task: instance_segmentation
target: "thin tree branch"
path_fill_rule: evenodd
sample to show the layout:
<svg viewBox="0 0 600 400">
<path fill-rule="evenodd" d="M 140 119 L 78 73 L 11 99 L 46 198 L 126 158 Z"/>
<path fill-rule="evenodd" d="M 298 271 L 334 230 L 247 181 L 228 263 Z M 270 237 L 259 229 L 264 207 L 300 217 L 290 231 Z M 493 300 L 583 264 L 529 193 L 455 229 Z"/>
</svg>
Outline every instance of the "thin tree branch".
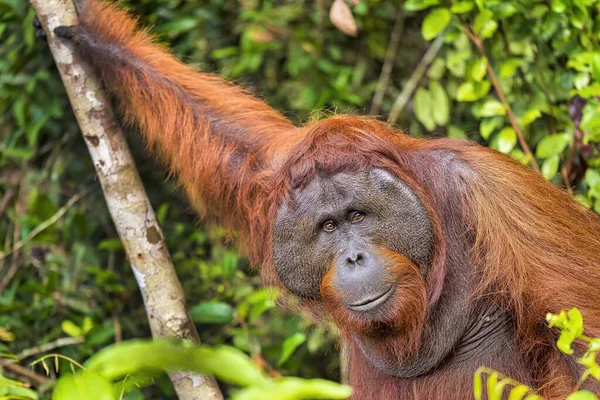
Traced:
<svg viewBox="0 0 600 400">
<path fill-rule="evenodd" d="M 54 58 L 98 175 L 110 213 L 137 281 L 143 299 L 153 337 L 169 337 L 188 338 L 199 344 L 199 337 L 187 311 L 182 287 L 175 272 L 170 255 L 164 242 L 163 234 L 134 164 L 128 145 L 103 90 L 92 69 L 73 48 L 72 43 L 56 38 L 53 31 L 57 26 L 71 26 L 77 24 L 77 15 L 72 0 L 30 0 L 47 35 L 49 47 Z M 222 394 L 213 378 L 189 372 L 171 372 L 170 377 L 180 400 L 222 400 Z"/>
<path fill-rule="evenodd" d="M 60 208 L 57 212 L 34 228 L 26 237 L 14 243 L 12 249 L 8 252 L 0 256 L 0 262 L 9 255 L 19 250 L 36 236 L 55 223 L 62 218 L 67 211 L 78 201 L 90 192 L 90 187 L 70 198 L 64 206 Z M 0 294 L 3 288 L 0 283 Z"/>
<path fill-rule="evenodd" d="M 8 189 L 4 194 L 2 198 L 2 200 L 0 200 L 0 218 L 3 215 L 10 204 L 15 194 L 15 190 L 13 189 Z"/>
<path fill-rule="evenodd" d="M 84 337 L 78 337 L 74 338 L 72 337 L 64 337 L 47 343 L 24 350 L 15 355 L 20 360 L 56 349 L 62 347 L 78 344 L 84 343 Z"/>
<path fill-rule="evenodd" d="M 499 83 L 489 61 L 487 64 L 487 75 L 499 98 L 506 110 L 512 127 L 516 133 L 521 146 L 525 154 L 529 156 L 532 169 L 538 173 L 541 173 L 539 166 L 520 128 L 512 109 L 509 104 Z M 487 57 L 482 41 L 470 28 L 465 22 L 463 25 L 465 32 L 477 49 L 481 57 Z"/>
<path fill-rule="evenodd" d="M 443 44 L 443 35 L 439 35 L 432 43 L 411 75 L 408 81 L 394 103 L 387 121 L 390 123 L 395 123 L 401 112 L 410 99 L 418 84 L 441 48 Z"/>
<path fill-rule="evenodd" d="M 18 364 L 14 361 L 3 358 L 0 358 L 0 366 L 23 378 L 34 386 L 38 387 L 50 381 L 50 379 L 38 374 L 33 371 L 26 368 Z"/>
<path fill-rule="evenodd" d="M 404 28 L 404 14 L 403 7 L 400 5 L 397 12 L 394 26 L 390 37 L 390 41 L 387 48 L 384 62 L 373 99 L 370 111 L 372 115 L 378 114 L 384 97 L 394 64 Z"/>
</svg>

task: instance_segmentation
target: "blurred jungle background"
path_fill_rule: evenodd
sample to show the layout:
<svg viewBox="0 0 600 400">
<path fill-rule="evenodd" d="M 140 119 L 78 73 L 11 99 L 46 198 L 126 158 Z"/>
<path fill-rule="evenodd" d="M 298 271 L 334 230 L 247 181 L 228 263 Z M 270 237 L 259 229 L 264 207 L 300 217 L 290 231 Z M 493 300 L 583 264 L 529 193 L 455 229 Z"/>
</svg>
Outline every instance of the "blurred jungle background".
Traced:
<svg viewBox="0 0 600 400">
<path fill-rule="evenodd" d="M 586 206 L 600 212 L 600 3 L 595 0 L 474 0 L 345 1 L 316 0 L 145 0 L 124 2 L 176 55 L 201 70 L 218 73 L 246 86 L 297 123 L 307 120 L 315 110 L 381 115 L 412 136 L 469 139 L 511 155 L 570 192 Z M 29 384 L 47 399 L 54 375 L 38 366 L 31 371 L 27 365 L 45 354 L 57 352 L 81 362 L 106 345 L 127 339 L 150 336 L 144 305 L 108 212 L 90 159 L 48 49 L 35 36 L 32 10 L 26 0 L 0 0 L 0 358 L 18 357 L 24 369 L 0 368 L 3 375 Z M 254 360 L 283 374 L 340 380 L 339 363 L 335 334 L 277 306 L 276 296 L 260 286 L 260 279 L 234 248 L 226 243 L 222 230 L 204 228 L 161 168 L 147 155 L 137 135 L 129 134 L 129 140 L 149 196 L 154 205 L 203 343 L 230 344 L 251 355 Z M 173 398 L 173 390 L 166 377 L 147 389 L 131 392 L 126 399 Z"/>
</svg>

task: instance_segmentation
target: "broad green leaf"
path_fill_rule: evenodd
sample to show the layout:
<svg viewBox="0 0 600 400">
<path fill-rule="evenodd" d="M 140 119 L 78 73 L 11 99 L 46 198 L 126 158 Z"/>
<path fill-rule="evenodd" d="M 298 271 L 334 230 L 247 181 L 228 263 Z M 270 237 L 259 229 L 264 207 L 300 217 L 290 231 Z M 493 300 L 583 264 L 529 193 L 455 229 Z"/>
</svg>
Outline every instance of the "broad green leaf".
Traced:
<svg viewBox="0 0 600 400">
<path fill-rule="evenodd" d="M 500 63 L 499 72 L 500 77 L 505 78 L 510 78 L 514 76 L 518 68 L 523 65 L 523 61 L 519 58 L 509 58 Z"/>
<path fill-rule="evenodd" d="M 420 87 L 416 92 L 414 98 L 414 107 L 415 115 L 418 121 L 422 123 L 428 131 L 432 131 L 435 127 L 435 121 L 433 120 L 432 109 L 432 99 L 431 94 L 426 88 Z"/>
<path fill-rule="evenodd" d="M 536 151 L 536 157 L 541 158 L 545 158 L 556 155 L 560 154 L 567 146 L 569 142 L 569 136 L 565 134 L 552 134 L 544 137 L 538 144 Z"/>
<path fill-rule="evenodd" d="M 83 333 L 81 328 L 71 321 L 70 320 L 66 320 L 62 322 L 61 327 L 64 332 L 68 335 L 75 338 L 83 336 Z"/>
<path fill-rule="evenodd" d="M 474 8 L 474 3 L 471 1 L 459 1 L 452 4 L 450 11 L 454 14 L 461 14 L 466 13 L 470 11 Z"/>
<path fill-rule="evenodd" d="M 202 303 L 190 309 L 190 313 L 192 320 L 197 323 L 214 324 L 227 324 L 233 320 L 233 310 L 232 306 L 223 302 L 211 301 Z"/>
<path fill-rule="evenodd" d="M 485 117 L 502 116 L 506 115 L 506 109 L 502 103 L 498 100 L 494 99 L 487 99 L 481 107 L 478 113 L 478 117 Z"/>
<path fill-rule="evenodd" d="M 586 171 L 584 178 L 585 183 L 590 187 L 593 187 L 600 184 L 600 171 L 596 169 L 588 168 Z"/>
<path fill-rule="evenodd" d="M 474 21 L 473 26 L 474 32 L 479 35 L 480 39 L 485 39 L 492 36 L 496 30 L 498 26 L 497 22 L 493 19 L 494 15 L 492 11 L 484 9 L 481 13 L 477 15 Z"/>
<path fill-rule="evenodd" d="M 483 119 L 480 124 L 480 135 L 487 141 L 493 132 L 493 131 L 500 127 L 504 124 L 504 118 L 500 117 L 493 117 L 495 118 Z"/>
<path fill-rule="evenodd" d="M 558 171 L 559 165 L 559 155 L 555 155 L 545 159 L 541 167 L 542 176 L 548 180 L 552 179 Z M 569 347 L 574 337 L 572 337 L 570 332 L 564 331 L 562 332 L 567 335 L 563 336 L 562 334 L 557 343 L 559 349 L 564 350 Z M 568 346 L 564 344 L 568 342 Z"/>
<path fill-rule="evenodd" d="M 587 390 L 581 390 L 576 392 L 569 395 L 566 400 L 596 400 L 600 399 L 592 392 Z"/>
<path fill-rule="evenodd" d="M 203 367 L 207 367 L 208 372 L 215 375 L 219 380 L 240 386 L 246 386 L 259 384 L 266 380 L 261 371 L 251 360 L 245 353 L 231 346 L 220 346 L 215 348 L 199 348 L 194 353 L 196 357 Z"/>
<path fill-rule="evenodd" d="M 439 4 L 439 0 L 407 0 L 404 4 L 404 9 L 407 11 L 418 11 L 423 10 L 435 5 Z"/>
<path fill-rule="evenodd" d="M 587 72 L 580 72 L 575 75 L 574 80 L 574 87 L 577 89 L 582 89 L 587 86 L 590 82 L 590 74 Z"/>
<path fill-rule="evenodd" d="M 498 134 L 495 139 L 496 139 L 494 143 L 493 142 L 494 148 L 501 152 L 506 154 L 510 152 L 515 146 L 517 141 L 517 137 L 516 133 L 512 127 L 504 127 Z"/>
<path fill-rule="evenodd" d="M 442 77 L 445 71 L 445 63 L 443 58 L 436 58 L 432 63 L 427 72 L 427 77 L 433 80 L 440 80 Z"/>
<path fill-rule="evenodd" d="M 468 138 L 464 130 L 456 126 L 452 125 L 449 125 L 447 131 L 447 136 L 450 138 L 466 140 L 468 140 Z"/>
<path fill-rule="evenodd" d="M 470 63 L 469 74 L 468 78 L 476 82 L 481 82 L 486 75 L 488 62 L 486 56 L 481 58 L 477 59 Z"/>
<path fill-rule="evenodd" d="M 278 367 L 285 363 L 298 347 L 303 344 L 306 340 L 306 335 L 301 332 L 297 332 L 285 340 L 282 346 L 282 353 L 280 358 L 278 362 Z"/>
<path fill-rule="evenodd" d="M 52 400 L 117 400 L 113 393 L 113 388 L 111 382 L 97 373 L 92 371 L 87 371 L 79 374 L 69 375 L 62 376 L 58 381 L 53 391 Z"/>
<path fill-rule="evenodd" d="M 520 124 L 523 126 L 526 126 L 530 124 L 542 116 L 540 110 L 536 109 L 530 109 L 525 112 L 525 113 L 520 120 Z"/>
<path fill-rule="evenodd" d="M 478 100 L 483 97 L 490 91 L 491 85 L 489 81 L 476 82 L 468 81 L 461 84 L 458 88 L 456 97 L 458 101 L 467 102 L 472 102 Z"/>
<path fill-rule="evenodd" d="M 320 379 L 305 379 L 290 377 L 286 377 L 270 381 L 266 384 L 259 387 L 255 386 L 237 392 L 232 396 L 231 400 L 305 400 L 312 399 L 345 399 L 351 396 L 352 392 L 352 388 L 348 386 L 333 382 Z"/>
<path fill-rule="evenodd" d="M 559 13 L 561 13 L 565 12 L 567 8 L 564 0 L 552 0 L 551 7 L 553 12 L 561 14 Z"/>
<path fill-rule="evenodd" d="M 429 86 L 432 103 L 431 106 L 431 112 L 434 122 L 439 126 L 444 126 L 448 123 L 450 115 L 450 103 L 446 92 L 442 86 L 438 81 L 431 81 Z"/>
<path fill-rule="evenodd" d="M 421 30 L 423 38 L 426 40 L 430 40 L 434 38 L 440 34 L 446 27 L 449 23 L 451 19 L 452 15 L 447 8 L 436 8 L 429 13 L 425 18 L 422 24 Z"/>
</svg>

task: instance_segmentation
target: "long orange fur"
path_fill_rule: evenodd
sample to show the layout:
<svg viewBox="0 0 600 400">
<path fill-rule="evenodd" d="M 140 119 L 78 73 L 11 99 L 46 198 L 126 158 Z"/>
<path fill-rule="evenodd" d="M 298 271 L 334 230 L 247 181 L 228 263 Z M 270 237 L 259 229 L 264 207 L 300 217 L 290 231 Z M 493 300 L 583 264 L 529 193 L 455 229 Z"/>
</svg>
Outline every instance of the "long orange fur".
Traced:
<svg viewBox="0 0 600 400">
<path fill-rule="evenodd" d="M 302 187 L 319 172 L 358 171 L 374 167 L 385 168 L 405 182 L 421 199 L 431 217 L 435 235 L 435 255 L 425 282 L 416 275 L 414 266 L 406 265 L 399 255 L 389 254 L 390 270 L 407 276 L 413 290 L 398 291 L 392 302 L 407 313 L 398 317 L 406 324 L 412 323 L 406 337 L 385 344 L 398 353 L 419 345 L 421 338 L 418 332 L 424 318 L 422 313 L 434 308 L 444 288 L 445 255 L 454 243 L 444 234 L 440 218 L 451 208 L 459 210 L 473 239 L 471 258 L 478 284 L 473 298 L 489 296 L 513 311 L 521 355 L 531 362 L 529 381 L 548 399 L 563 398 L 574 386 L 577 379 L 569 369 L 566 356 L 555 348 L 556 333 L 543 324 L 545 314 L 576 306 L 582 311 L 588 336 L 600 336 L 600 222 L 596 216 L 579 205 L 571 196 L 508 157 L 474 144 L 447 139 L 419 140 L 398 133 L 376 120 L 351 116 L 339 116 L 298 128 L 261 101 L 215 76 L 197 72 L 180 62 L 154 42 L 146 32 L 136 28 L 136 21 L 114 6 L 94 0 L 87 3 L 78 28 L 83 38 L 79 44 L 100 72 L 108 89 L 118 100 L 127 122 L 137 125 L 147 142 L 159 155 L 186 192 L 194 206 L 209 220 L 215 220 L 240 233 L 241 242 L 252 262 L 260 266 L 265 283 L 279 285 L 271 259 L 272 224 L 282 203 L 289 200 L 292 190 Z M 350 378 L 358 400 L 366 397 L 419 399 L 470 398 L 473 369 L 460 368 L 403 381 L 377 372 L 356 351 L 351 354 Z M 326 279 L 322 291 L 328 303 L 304 302 L 314 316 L 329 310 L 344 332 L 349 328 L 365 329 L 363 322 L 345 318 Z"/>
</svg>

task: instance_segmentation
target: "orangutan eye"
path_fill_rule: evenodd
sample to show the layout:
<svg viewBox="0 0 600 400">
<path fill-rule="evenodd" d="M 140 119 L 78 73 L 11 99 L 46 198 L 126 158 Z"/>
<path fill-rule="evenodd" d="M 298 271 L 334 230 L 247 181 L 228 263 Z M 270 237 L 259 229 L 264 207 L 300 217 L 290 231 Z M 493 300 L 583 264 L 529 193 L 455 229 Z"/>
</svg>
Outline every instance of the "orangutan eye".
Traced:
<svg viewBox="0 0 600 400">
<path fill-rule="evenodd" d="M 329 233 L 334 231 L 336 228 L 336 226 L 334 222 L 330 220 L 327 221 L 322 224 L 322 228 L 324 231 Z"/>
<path fill-rule="evenodd" d="M 364 218 L 364 213 L 356 211 L 353 211 L 351 215 L 351 222 L 353 223 L 357 223 L 363 220 Z"/>
</svg>

